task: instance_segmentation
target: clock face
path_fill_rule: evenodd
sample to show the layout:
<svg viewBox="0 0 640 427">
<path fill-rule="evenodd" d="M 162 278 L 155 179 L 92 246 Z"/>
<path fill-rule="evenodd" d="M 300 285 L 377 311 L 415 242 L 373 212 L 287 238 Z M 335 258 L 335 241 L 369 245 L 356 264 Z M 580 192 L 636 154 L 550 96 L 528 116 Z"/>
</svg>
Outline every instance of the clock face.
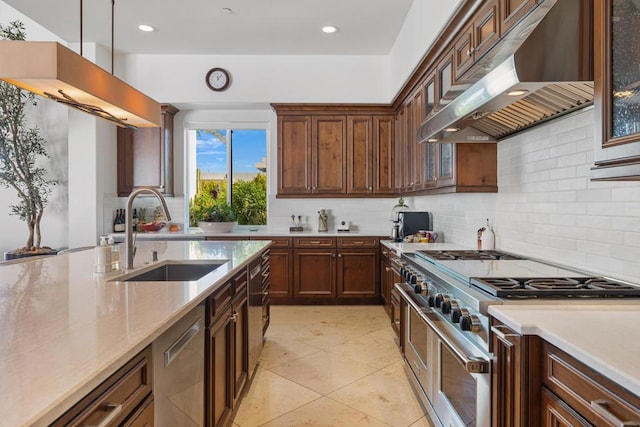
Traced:
<svg viewBox="0 0 640 427">
<path fill-rule="evenodd" d="M 210 89 L 216 91 L 220 91 L 225 90 L 228 86 L 230 82 L 229 75 L 227 71 L 221 68 L 213 68 L 207 73 L 206 78 L 206 83 Z"/>
</svg>

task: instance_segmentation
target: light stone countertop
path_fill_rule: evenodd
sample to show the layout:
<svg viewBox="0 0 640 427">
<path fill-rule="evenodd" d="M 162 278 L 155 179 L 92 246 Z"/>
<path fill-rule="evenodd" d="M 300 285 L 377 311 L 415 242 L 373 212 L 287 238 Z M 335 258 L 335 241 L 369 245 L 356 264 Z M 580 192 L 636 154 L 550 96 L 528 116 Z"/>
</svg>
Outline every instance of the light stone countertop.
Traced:
<svg viewBox="0 0 640 427">
<path fill-rule="evenodd" d="M 316 237 L 320 236 L 337 237 L 377 236 L 387 236 L 389 231 L 371 232 L 356 231 L 342 232 L 332 231 L 324 232 L 320 232 L 313 230 L 306 230 L 302 232 L 292 232 L 280 230 L 277 231 L 265 229 L 260 229 L 256 231 L 251 231 L 247 229 L 237 229 L 229 233 L 216 233 L 204 232 L 198 228 L 192 228 L 186 231 L 170 232 L 164 229 L 157 232 L 140 232 L 136 234 L 136 240 L 203 240 L 207 237 L 218 237 L 222 238 L 237 237 L 255 237 L 266 236 L 289 237 Z M 123 242 L 125 238 L 125 233 L 111 233 L 117 242 Z"/>
<path fill-rule="evenodd" d="M 451 243 L 441 243 L 437 242 L 431 243 L 415 243 L 397 242 L 390 240 L 382 240 L 381 243 L 388 248 L 394 251 L 399 256 L 403 253 L 413 253 L 419 250 L 465 250 L 470 249 L 459 244 Z"/>
<path fill-rule="evenodd" d="M 0 411 L 3 425 L 12 426 L 32 425 L 39 426 L 48 425 L 176 322 L 269 245 L 266 240 L 216 242 L 139 242 L 134 267 L 142 270 L 153 267 L 147 264 L 153 250 L 158 251 L 160 263 L 166 260 L 229 260 L 196 282 L 109 282 L 122 273 L 114 273 L 104 278 L 94 278 L 94 251 L 90 250 L 43 258 L 38 260 L 0 266 Z"/>
<path fill-rule="evenodd" d="M 636 395 L 640 397 L 640 364 L 637 363 L 640 358 L 640 306 L 636 304 L 578 305 L 493 305 L 489 306 L 489 313 L 522 335 L 537 335 L 576 358 L 583 363 L 604 375 Z"/>
</svg>

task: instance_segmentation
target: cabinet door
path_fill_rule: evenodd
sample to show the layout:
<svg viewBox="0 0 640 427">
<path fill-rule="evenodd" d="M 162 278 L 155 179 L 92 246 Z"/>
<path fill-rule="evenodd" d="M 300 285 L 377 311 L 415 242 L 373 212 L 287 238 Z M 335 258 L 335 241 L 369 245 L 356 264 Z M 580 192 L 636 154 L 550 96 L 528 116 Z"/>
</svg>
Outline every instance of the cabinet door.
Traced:
<svg viewBox="0 0 640 427">
<path fill-rule="evenodd" d="M 206 399 L 207 404 L 205 409 L 207 413 L 208 425 L 212 427 L 217 427 L 227 425 L 233 408 L 233 366 L 231 358 L 233 349 L 232 310 L 231 304 L 220 315 L 208 330 L 207 356 L 208 366 L 207 364 Z"/>
<path fill-rule="evenodd" d="M 247 381 L 248 375 L 249 354 L 248 349 L 248 301 L 245 287 L 244 293 L 237 295 L 232 304 L 232 313 L 231 317 L 232 321 L 232 341 L 233 354 L 231 359 L 233 366 L 233 388 L 232 392 L 233 400 L 232 407 L 235 408 Z"/>
<path fill-rule="evenodd" d="M 347 169 L 348 176 L 347 183 L 347 193 L 358 194 L 369 194 L 373 192 L 373 158 L 374 140 L 372 132 L 372 116 L 347 116 Z"/>
<path fill-rule="evenodd" d="M 143 128 L 137 129 L 117 128 L 117 186 L 118 196 L 128 196 L 136 187 L 155 187 L 168 196 L 173 194 L 173 119 L 178 110 L 170 104 L 161 105 L 161 128 Z"/>
<path fill-rule="evenodd" d="M 425 118 L 424 97 L 424 87 L 421 87 L 414 95 L 412 105 L 412 111 L 413 115 L 412 126 L 410 132 L 410 140 L 413 147 L 411 160 L 413 164 L 413 189 L 418 190 L 423 188 L 424 178 L 423 158 L 425 149 L 424 144 L 419 144 L 417 137 L 417 128 L 421 125 Z"/>
<path fill-rule="evenodd" d="M 378 284 L 379 272 L 378 250 L 359 250 L 339 249 L 338 254 L 337 272 L 338 276 L 337 280 L 338 286 L 338 297 L 348 298 L 355 297 L 375 297 L 379 296 L 379 288 Z"/>
<path fill-rule="evenodd" d="M 492 375 L 492 399 L 493 427 L 508 427 L 525 426 L 522 410 L 522 389 L 523 363 L 522 337 L 503 325 L 493 325 L 491 329 L 491 343 L 494 356 Z"/>
<path fill-rule="evenodd" d="M 593 426 L 582 418 L 565 403 L 552 393 L 545 388 L 542 394 L 542 402 L 541 427 L 577 427 L 581 426 L 588 427 Z"/>
<path fill-rule="evenodd" d="M 394 164 L 395 168 L 395 191 L 402 191 L 405 187 L 405 149 L 406 143 L 405 136 L 405 111 L 404 107 L 400 107 L 395 117 L 395 148 L 394 152 L 395 156 Z"/>
<path fill-rule="evenodd" d="M 637 3 L 630 0 L 620 1 L 604 0 L 594 3 L 594 84 L 595 96 L 594 100 L 596 121 L 595 132 L 597 142 L 595 156 L 596 167 L 592 174 L 592 179 L 613 179 L 632 180 L 640 177 L 640 97 L 637 92 L 640 87 L 640 69 L 637 64 L 640 59 L 640 35 L 637 29 L 640 24 L 640 16 Z"/>
<path fill-rule="evenodd" d="M 461 33 L 454 45 L 454 78 L 455 82 L 465 82 L 462 78 L 463 74 L 467 70 L 489 50 L 496 44 L 499 39 L 499 0 L 490 0 L 473 16 L 472 20 L 469 24 Z"/>
<path fill-rule="evenodd" d="M 306 194 L 311 192 L 311 116 L 278 116 L 278 194 Z"/>
<path fill-rule="evenodd" d="M 394 139 L 394 117 L 389 115 L 382 116 L 373 116 L 373 133 L 374 143 L 373 147 L 374 161 L 374 193 L 379 194 L 393 194 L 395 190 L 395 162 L 394 152 L 395 148 Z"/>
<path fill-rule="evenodd" d="M 121 427 L 153 427 L 155 423 L 154 416 L 154 402 L 153 395 L 150 395 L 136 410 L 126 422 Z"/>
<path fill-rule="evenodd" d="M 437 102 L 439 106 L 443 106 L 447 104 L 456 97 L 457 93 L 454 92 L 453 87 L 454 78 L 453 71 L 453 52 L 451 49 L 440 61 L 437 66 L 437 76 L 438 84 L 436 85 L 437 91 Z"/>
<path fill-rule="evenodd" d="M 501 36 L 505 34 L 535 7 L 539 1 L 537 0 L 500 0 L 501 6 L 501 11 L 500 32 Z"/>
<path fill-rule="evenodd" d="M 270 295 L 275 301 L 279 297 L 293 297 L 293 292 L 292 280 L 293 272 L 293 251 L 288 249 L 270 249 Z"/>
<path fill-rule="evenodd" d="M 412 97 L 404 106 L 405 113 L 404 114 L 404 148 L 403 157 L 404 185 L 403 189 L 406 191 L 412 190 L 415 182 L 414 179 L 414 163 L 415 137 L 412 137 L 415 132 L 413 130 L 415 129 L 414 124 L 415 120 L 414 113 L 414 100 Z"/>
<path fill-rule="evenodd" d="M 460 33 L 454 44 L 453 53 L 453 65 L 454 77 L 456 81 L 459 81 L 466 70 L 470 68 L 474 61 L 473 50 L 474 52 L 474 41 L 473 37 L 474 31 L 474 27 L 473 22 L 467 25 Z"/>
<path fill-rule="evenodd" d="M 312 151 L 311 155 L 312 163 L 311 167 L 312 173 L 312 193 L 317 194 L 337 194 L 346 192 L 346 174 L 345 170 L 346 164 L 346 116 L 313 116 L 312 121 Z"/>
<path fill-rule="evenodd" d="M 335 249 L 299 249 L 295 251 L 294 280 L 295 287 L 294 292 L 294 297 L 336 297 L 335 274 L 335 262 L 336 254 Z"/>
<path fill-rule="evenodd" d="M 455 180 L 454 168 L 455 160 L 455 147 L 453 143 L 440 143 L 437 151 L 438 167 L 438 187 L 450 186 L 455 185 L 456 181 Z"/>
</svg>

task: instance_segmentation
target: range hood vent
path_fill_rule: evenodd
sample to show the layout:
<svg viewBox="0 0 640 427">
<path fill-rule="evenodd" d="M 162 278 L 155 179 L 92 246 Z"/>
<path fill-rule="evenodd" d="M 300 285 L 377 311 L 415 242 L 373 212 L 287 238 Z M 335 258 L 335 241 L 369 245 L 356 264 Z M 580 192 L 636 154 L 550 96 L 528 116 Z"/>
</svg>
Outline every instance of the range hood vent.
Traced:
<svg viewBox="0 0 640 427">
<path fill-rule="evenodd" d="M 545 0 L 466 73 L 470 82 L 460 95 L 440 109 L 432 113 L 418 129 L 418 141 L 431 143 L 448 142 L 493 142 L 524 129 L 591 104 L 594 96 L 591 29 L 591 6 L 589 0 Z M 459 128 L 458 132 L 446 131 Z"/>
</svg>

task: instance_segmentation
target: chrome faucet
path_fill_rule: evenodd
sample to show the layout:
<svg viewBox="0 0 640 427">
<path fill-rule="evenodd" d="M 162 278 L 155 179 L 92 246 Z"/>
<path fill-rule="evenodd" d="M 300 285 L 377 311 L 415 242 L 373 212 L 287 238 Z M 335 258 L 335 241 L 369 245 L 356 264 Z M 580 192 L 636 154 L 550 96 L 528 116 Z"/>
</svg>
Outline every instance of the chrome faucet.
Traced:
<svg viewBox="0 0 640 427">
<path fill-rule="evenodd" d="M 167 221 L 171 221 L 171 218 L 165 199 L 159 191 L 153 188 L 145 187 L 134 190 L 128 197 L 126 210 L 125 231 L 125 256 L 126 262 L 125 269 L 132 269 L 135 253 L 134 239 L 132 226 L 133 220 L 132 207 L 134 199 L 140 194 L 148 193 L 156 196 L 161 203 L 161 207 L 164 215 Z"/>
</svg>

